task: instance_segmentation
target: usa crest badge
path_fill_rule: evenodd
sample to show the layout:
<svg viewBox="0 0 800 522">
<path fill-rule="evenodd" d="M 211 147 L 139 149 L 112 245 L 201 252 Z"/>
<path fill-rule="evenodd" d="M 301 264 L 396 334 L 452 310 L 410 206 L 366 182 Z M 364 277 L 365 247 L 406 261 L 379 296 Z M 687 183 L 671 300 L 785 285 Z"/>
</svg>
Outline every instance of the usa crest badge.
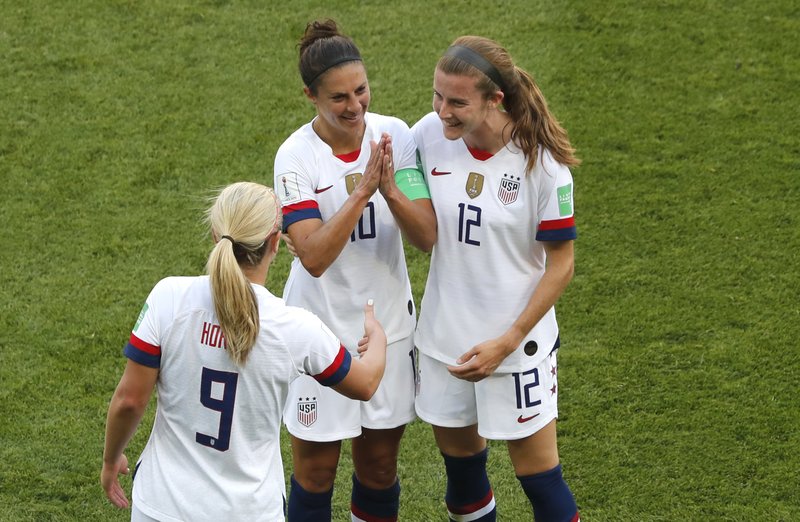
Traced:
<svg viewBox="0 0 800 522">
<path fill-rule="evenodd" d="M 317 402 L 315 397 L 313 398 L 300 398 L 297 404 L 297 417 L 299 423 L 306 427 L 310 426 L 317 420 Z"/>
<path fill-rule="evenodd" d="M 476 198 L 482 192 L 484 183 L 484 175 L 474 172 L 470 172 L 465 187 L 467 195 L 472 199 Z"/>
<path fill-rule="evenodd" d="M 355 173 L 347 175 L 345 179 L 346 183 L 346 189 L 348 194 L 352 194 L 353 191 L 357 185 L 358 185 L 362 178 L 362 173 Z"/>
<path fill-rule="evenodd" d="M 517 199 L 520 187 L 520 177 L 516 177 L 508 174 L 504 174 L 498 190 L 498 199 L 505 205 L 512 203 Z"/>
</svg>

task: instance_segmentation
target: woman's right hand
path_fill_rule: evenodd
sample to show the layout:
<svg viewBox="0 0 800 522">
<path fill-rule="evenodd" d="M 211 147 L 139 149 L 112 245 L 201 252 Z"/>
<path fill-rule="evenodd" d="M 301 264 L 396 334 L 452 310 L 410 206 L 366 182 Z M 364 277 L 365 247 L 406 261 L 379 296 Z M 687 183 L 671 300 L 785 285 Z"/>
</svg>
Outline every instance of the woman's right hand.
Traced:
<svg viewBox="0 0 800 522">
<path fill-rule="evenodd" d="M 380 343 L 382 341 L 385 346 L 386 340 L 385 332 L 382 326 L 376 318 L 374 312 L 374 304 L 371 298 L 364 307 L 364 335 L 360 341 L 359 339 L 357 350 L 360 355 L 366 352 L 371 341 Z"/>
<path fill-rule="evenodd" d="M 384 168 L 384 161 L 386 142 L 391 139 L 388 134 L 383 133 L 379 142 L 370 141 L 370 156 L 361 180 L 359 187 L 366 191 L 370 196 L 376 192 L 380 186 L 381 178 Z"/>
</svg>

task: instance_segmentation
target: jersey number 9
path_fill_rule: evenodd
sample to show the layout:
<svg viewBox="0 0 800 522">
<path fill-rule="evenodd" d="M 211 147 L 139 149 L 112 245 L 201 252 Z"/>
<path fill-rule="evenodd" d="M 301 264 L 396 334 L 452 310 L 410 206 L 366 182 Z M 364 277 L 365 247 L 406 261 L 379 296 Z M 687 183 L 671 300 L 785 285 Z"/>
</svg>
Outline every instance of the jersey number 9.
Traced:
<svg viewBox="0 0 800 522">
<path fill-rule="evenodd" d="M 200 444 L 214 449 L 223 452 L 229 449 L 234 406 L 238 379 L 238 373 L 215 370 L 204 367 L 202 371 L 200 395 L 200 401 L 205 407 L 220 413 L 218 432 L 216 437 L 196 432 L 196 442 Z M 217 399 L 212 396 L 213 383 L 218 383 L 222 385 L 222 399 Z"/>
</svg>

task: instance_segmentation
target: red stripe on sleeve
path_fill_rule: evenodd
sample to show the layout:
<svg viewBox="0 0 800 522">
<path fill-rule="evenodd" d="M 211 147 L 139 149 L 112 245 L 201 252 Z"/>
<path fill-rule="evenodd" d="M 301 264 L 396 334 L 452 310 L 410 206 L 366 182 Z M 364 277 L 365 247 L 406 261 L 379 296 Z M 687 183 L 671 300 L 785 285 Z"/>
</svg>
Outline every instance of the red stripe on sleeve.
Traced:
<svg viewBox="0 0 800 522">
<path fill-rule="evenodd" d="M 297 211 L 302 210 L 310 209 L 314 209 L 318 208 L 317 202 L 312 200 L 302 201 L 298 203 L 285 206 L 282 209 L 284 215 Z"/>
<path fill-rule="evenodd" d="M 569 228 L 574 227 L 575 223 L 574 216 L 567 218 L 558 220 L 544 221 L 541 222 L 538 227 L 538 230 L 555 230 Z"/>
<path fill-rule="evenodd" d="M 346 350 L 344 346 L 340 344 L 340 348 L 338 353 L 334 361 L 321 373 L 314 377 L 319 381 L 322 381 L 329 377 L 338 370 L 342 363 L 344 359 Z"/>
<path fill-rule="evenodd" d="M 129 341 L 131 345 L 140 350 L 151 355 L 161 356 L 160 346 L 156 346 L 148 343 L 140 339 L 133 334 L 132 333 Z"/>
</svg>

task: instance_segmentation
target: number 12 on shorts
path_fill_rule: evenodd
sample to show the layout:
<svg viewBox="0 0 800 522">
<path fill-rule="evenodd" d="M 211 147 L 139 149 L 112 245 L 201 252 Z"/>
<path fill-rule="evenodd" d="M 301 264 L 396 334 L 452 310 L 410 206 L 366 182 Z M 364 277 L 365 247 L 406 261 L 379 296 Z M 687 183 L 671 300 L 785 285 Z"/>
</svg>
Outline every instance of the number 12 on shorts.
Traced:
<svg viewBox="0 0 800 522">
<path fill-rule="evenodd" d="M 534 368 L 522 373 L 516 372 L 512 374 L 514 378 L 516 397 L 516 405 L 517 409 L 522 409 L 537 406 L 541 404 L 541 400 L 532 400 L 531 395 L 532 389 L 539 385 L 539 377 L 538 368 Z"/>
</svg>

